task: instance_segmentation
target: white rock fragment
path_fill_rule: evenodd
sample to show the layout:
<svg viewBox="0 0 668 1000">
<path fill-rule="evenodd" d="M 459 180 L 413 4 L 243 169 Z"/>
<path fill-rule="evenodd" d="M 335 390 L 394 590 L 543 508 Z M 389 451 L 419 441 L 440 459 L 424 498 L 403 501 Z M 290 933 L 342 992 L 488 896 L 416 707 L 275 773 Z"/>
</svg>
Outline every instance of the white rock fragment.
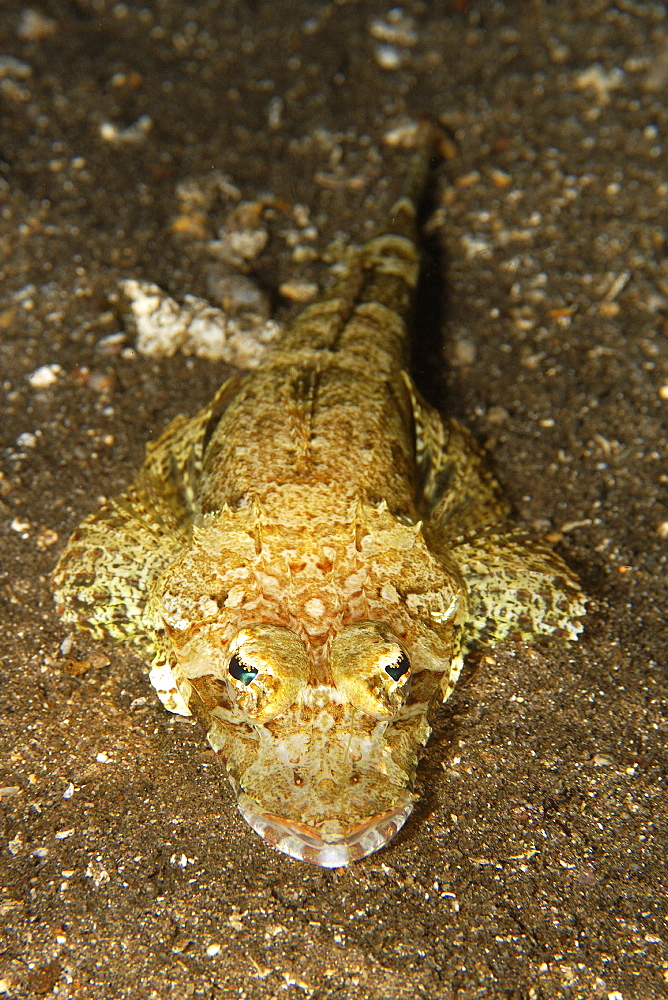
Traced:
<svg viewBox="0 0 668 1000">
<path fill-rule="evenodd" d="M 110 882 L 110 875 L 102 863 L 97 859 L 89 863 L 85 873 L 86 877 L 92 879 L 94 885 L 98 887 Z"/>
<path fill-rule="evenodd" d="M 417 43 L 418 39 L 414 18 L 405 14 L 400 6 L 390 10 L 385 18 L 378 17 L 371 20 L 369 31 L 373 38 L 383 42 L 393 45 L 409 47 L 413 46 Z"/>
<path fill-rule="evenodd" d="M 608 71 L 599 63 L 595 63 L 586 69 L 575 75 L 575 86 L 581 90 L 591 89 L 595 92 L 598 105 L 607 105 L 610 101 L 610 92 L 620 88 L 625 75 L 620 68 L 616 67 Z"/>
<path fill-rule="evenodd" d="M 383 142 L 391 147 L 396 147 L 409 149 L 414 147 L 420 126 L 417 121 L 412 119 L 387 131 L 383 136 Z"/>
<path fill-rule="evenodd" d="M 21 833 L 17 833 L 15 837 L 7 843 L 7 847 L 10 854 L 14 855 L 19 854 L 23 846 L 23 842 Z"/>
<path fill-rule="evenodd" d="M 25 538 L 30 530 L 32 526 L 30 522 L 19 517 L 15 517 L 10 524 L 10 529 L 20 534 Z"/>
<path fill-rule="evenodd" d="M 489 241 L 482 237 L 465 234 L 460 238 L 467 259 L 472 259 L 479 256 L 484 257 L 491 256 L 491 247 Z"/>
<path fill-rule="evenodd" d="M 268 231 L 263 228 L 237 230 L 228 232 L 221 230 L 218 239 L 209 241 L 208 246 L 210 253 L 218 259 L 236 267 L 242 267 L 245 263 L 256 259 L 267 244 L 269 236 Z"/>
<path fill-rule="evenodd" d="M 452 344 L 450 360 L 452 364 L 458 367 L 465 367 L 474 363 L 476 359 L 477 353 L 476 344 L 472 341 L 466 338 L 456 338 Z"/>
<path fill-rule="evenodd" d="M 221 950 L 221 945 L 216 943 L 208 945 L 205 952 L 208 957 L 213 957 L 219 954 Z"/>
<path fill-rule="evenodd" d="M 509 419 L 510 415 L 504 407 L 498 406 L 491 406 L 486 414 L 486 419 L 490 424 L 497 425 L 501 424 Z"/>
<path fill-rule="evenodd" d="M 251 201 L 242 201 L 228 214 L 223 225 L 218 230 L 217 239 L 207 242 L 207 250 L 212 256 L 241 271 L 247 270 L 247 264 L 257 258 L 268 242 L 269 234 L 263 223 L 263 212 L 274 201 L 270 195 Z"/>
<path fill-rule="evenodd" d="M 57 25 L 56 21 L 42 13 L 31 8 L 27 8 L 23 10 L 17 29 L 17 33 L 20 38 L 29 41 L 38 41 L 54 34 L 57 29 Z"/>
<path fill-rule="evenodd" d="M 30 449 L 35 448 L 37 444 L 37 439 L 36 435 L 30 432 L 22 432 L 17 438 L 15 443 L 19 448 Z"/>
<path fill-rule="evenodd" d="M 110 122 L 104 122 L 99 125 L 99 133 L 102 139 L 107 142 L 118 145 L 129 143 L 137 143 L 144 140 L 153 127 L 153 121 L 149 115 L 143 115 L 135 122 L 131 125 L 124 128 L 120 128 Z"/>
<path fill-rule="evenodd" d="M 209 271 L 206 282 L 208 297 L 212 302 L 221 307 L 229 317 L 239 317 L 243 314 L 246 321 L 257 318 L 258 324 L 270 318 L 271 306 L 269 297 L 263 292 L 252 278 L 237 272 L 230 274 L 214 265 Z"/>
<path fill-rule="evenodd" d="M 176 196 L 179 202 L 181 212 L 190 212 L 198 209 L 208 211 L 220 196 L 236 202 L 241 201 L 241 193 L 228 176 L 219 170 L 215 170 L 203 177 L 188 178 L 178 183 L 176 189 Z"/>
<path fill-rule="evenodd" d="M 283 282 L 279 287 L 279 291 L 282 296 L 292 301 L 300 303 L 305 303 L 313 301 L 317 297 L 318 291 L 318 286 L 315 282 L 297 281 Z"/>
<path fill-rule="evenodd" d="M 50 364 L 41 366 L 27 376 L 27 379 L 33 389 L 42 389 L 47 388 L 56 383 L 59 375 L 62 371 L 62 367 L 58 364 Z"/>
<path fill-rule="evenodd" d="M 400 49 L 394 46 L 381 43 L 374 46 L 374 53 L 377 64 L 383 69 L 388 70 L 395 70 L 401 67 L 404 60 L 404 56 Z"/>
<path fill-rule="evenodd" d="M 267 120 L 269 128 L 273 129 L 277 129 L 281 126 L 284 107 L 284 101 L 282 97 L 276 94 L 270 101 L 267 110 Z"/>
<path fill-rule="evenodd" d="M 24 80 L 32 77 L 32 69 L 30 65 L 23 61 L 9 55 L 2 55 L 0 58 L 0 80 L 8 79 L 15 80 Z"/>
<path fill-rule="evenodd" d="M 297 226 L 303 229 L 310 225 L 310 210 L 308 206 L 300 203 L 295 203 L 292 208 L 292 216 Z"/>
<path fill-rule="evenodd" d="M 241 316 L 230 317 L 222 310 L 193 295 L 186 295 L 181 306 L 153 283 L 128 279 L 121 282 L 121 290 L 129 305 L 128 319 L 136 334 L 136 349 L 142 354 L 153 357 L 170 357 L 180 350 L 185 356 L 192 355 L 210 360 L 220 360 L 240 368 L 255 368 L 264 356 L 268 346 L 278 338 L 282 327 L 270 320 L 258 324 Z"/>
</svg>

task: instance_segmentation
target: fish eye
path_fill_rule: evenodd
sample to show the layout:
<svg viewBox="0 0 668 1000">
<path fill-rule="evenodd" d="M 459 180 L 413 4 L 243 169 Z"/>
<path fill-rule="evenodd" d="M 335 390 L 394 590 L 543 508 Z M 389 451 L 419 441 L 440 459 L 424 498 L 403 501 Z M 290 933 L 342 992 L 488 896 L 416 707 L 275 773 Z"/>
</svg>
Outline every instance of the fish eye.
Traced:
<svg viewBox="0 0 668 1000">
<path fill-rule="evenodd" d="M 303 640 L 289 628 L 268 623 L 255 623 L 244 627 L 230 640 L 227 651 L 227 679 L 229 692 L 236 708 L 248 719 L 256 723 L 264 723 L 275 718 L 294 702 L 308 678 L 308 654 Z"/>
<path fill-rule="evenodd" d="M 385 665 L 385 672 L 389 675 L 392 680 L 396 682 L 410 670 L 410 662 L 406 653 L 402 652 L 397 662 L 393 664 L 389 664 Z"/>
<path fill-rule="evenodd" d="M 330 652 L 330 665 L 335 685 L 341 694 L 352 704 L 368 715 L 377 719 L 390 719 L 399 713 L 409 693 L 411 666 L 409 657 L 396 633 L 384 622 L 368 620 L 344 625 L 332 640 Z"/>
<path fill-rule="evenodd" d="M 228 669 L 231 676 L 236 680 L 247 686 L 253 681 L 258 674 L 258 669 L 252 666 L 245 664 L 241 659 L 238 654 L 234 653 L 230 659 Z"/>
</svg>

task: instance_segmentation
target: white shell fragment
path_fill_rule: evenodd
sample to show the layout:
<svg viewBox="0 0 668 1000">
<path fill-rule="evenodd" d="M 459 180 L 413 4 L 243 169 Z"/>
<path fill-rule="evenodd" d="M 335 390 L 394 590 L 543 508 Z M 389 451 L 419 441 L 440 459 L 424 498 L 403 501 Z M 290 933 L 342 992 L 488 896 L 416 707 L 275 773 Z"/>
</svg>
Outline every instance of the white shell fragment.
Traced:
<svg viewBox="0 0 668 1000">
<path fill-rule="evenodd" d="M 220 360 L 237 367 L 247 369 L 256 367 L 266 353 L 268 346 L 277 339 L 281 331 L 280 325 L 270 319 L 259 323 L 254 315 L 230 317 L 226 312 L 193 295 L 186 295 L 181 305 L 152 282 L 127 279 L 119 284 L 128 306 L 127 320 L 136 336 L 136 348 L 139 353 L 152 357 L 172 357 L 177 351 L 209 360 Z"/>
<path fill-rule="evenodd" d="M 144 140 L 153 127 L 153 122 L 150 116 L 146 115 L 142 115 L 131 125 L 121 128 L 110 122 L 104 122 L 100 124 L 99 131 L 100 137 L 106 142 L 117 145 L 138 143 Z"/>
<path fill-rule="evenodd" d="M 408 47 L 414 46 L 418 40 L 415 20 L 410 15 L 406 15 L 399 6 L 390 10 L 385 18 L 379 17 L 372 19 L 369 30 L 373 38 L 385 43 Z"/>
<path fill-rule="evenodd" d="M 374 53 L 376 61 L 381 68 L 388 70 L 398 69 L 403 63 L 405 58 L 405 50 L 415 45 L 418 40 L 415 22 L 411 16 L 404 14 L 402 8 L 398 7 L 391 9 L 385 18 L 377 17 L 372 20 L 369 27 L 369 33 L 376 41 L 374 47 Z"/>
<path fill-rule="evenodd" d="M 27 63 L 11 55 L 0 55 L 0 80 L 8 79 L 15 80 L 24 80 L 30 78 L 33 72 L 31 66 Z"/>
<path fill-rule="evenodd" d="M 208 246 L 209 253 L 216 258 L 229 264 L 234 267 L 243 268 L 247 262 L 255 260 L 266 247 L 269 237 L 268 231 L 263 228 L 247 229 L 232 231 L 221 230 L 218 239 L 209 241 Z"/>
<path fill-rule="evenodd" d="M 62 372 L 62 367 L 58 364 L 48 364 L 39 367 L 27 376 L 27 380 L 33 389 L 42 389 L 50 387 L 57 382 L 59 374 Z"/>
</svg>

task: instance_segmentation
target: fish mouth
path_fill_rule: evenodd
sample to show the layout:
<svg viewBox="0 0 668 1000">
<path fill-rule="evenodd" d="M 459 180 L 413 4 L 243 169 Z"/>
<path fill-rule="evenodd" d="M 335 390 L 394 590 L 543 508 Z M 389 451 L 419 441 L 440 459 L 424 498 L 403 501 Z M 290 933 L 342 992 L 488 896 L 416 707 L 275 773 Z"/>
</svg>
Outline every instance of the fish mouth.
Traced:
<svg viewBox="0 0 668 1000">
<path fill-rule="evenodd" d="M 279 851 L 297 860 L 327 868 L 338 868 L 363 858 L 386 845 L 404 825 L 413 808 L 413 796 L 406 792 L 405 798 L 394 809 L 374 816 L 347 830 L 343 836 L 329 835 L 325 836 L 316 828 L 261 811 L 249 796 L 240 794 L 237 804 L 242 816 L 252 829 Z"/>
</svg>

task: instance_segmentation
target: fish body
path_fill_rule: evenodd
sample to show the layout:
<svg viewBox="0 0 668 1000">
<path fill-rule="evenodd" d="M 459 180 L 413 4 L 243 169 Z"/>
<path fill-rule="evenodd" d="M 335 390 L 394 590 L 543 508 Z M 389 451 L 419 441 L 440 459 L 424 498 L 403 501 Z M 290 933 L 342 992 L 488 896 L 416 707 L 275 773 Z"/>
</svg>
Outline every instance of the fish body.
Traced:
<svg viewBox="0 0 668 1000">
<path fill-rule="evenodd" d="M 585 602 L 575 578 L 557 556 L 508 523 L 508 507 L 468 431 L 423 402 L 408 373 L 407 326 L 419 270 L 414 194 L 396 202 L 385 230 L 355 253 L 345 273 L 321 300 L 305 309 L 254 373 L 225 382 L 210 404 L 193 418 L 178 417 L 147 451 L 145 463 L 131 488 L 84 521 L 63 551 L 52 581 L 61 617 L 103 639 L 115 639 L 133 647 L 151 667 L 150 678 L 167 709 L 197 718 L 230 777 L 241 813 L 253 829 L 285 854 L 326 867 L 343 866 L 385 845 L 410 816 L 418 757 L 430 734 L 429 713 L 453 692 L 466 650 L 476 643 L 545 633 L 576 639 Z M 412 192 L 423 184 L 430 155 L 428 136 L 414 157 Z"/>
</svg>

